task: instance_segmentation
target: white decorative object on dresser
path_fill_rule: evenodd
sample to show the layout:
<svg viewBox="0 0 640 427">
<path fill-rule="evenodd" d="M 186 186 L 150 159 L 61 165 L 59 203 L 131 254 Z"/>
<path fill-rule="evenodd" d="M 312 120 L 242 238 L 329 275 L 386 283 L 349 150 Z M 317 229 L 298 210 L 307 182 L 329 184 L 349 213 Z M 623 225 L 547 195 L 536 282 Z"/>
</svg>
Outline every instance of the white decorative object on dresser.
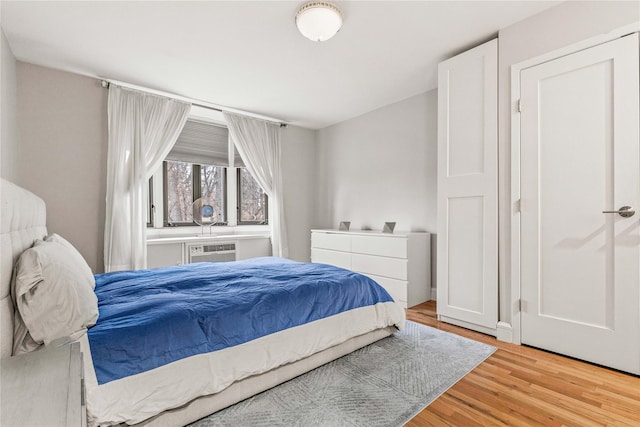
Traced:
<svg viewBox="0 0 640 427">
<path fill-rule="evenodd" d="M 0 426 L 86 426 L 86 409 L 85 405 L 82 362 L 79 343 L 48 348 L 18 356 L 2 359 L 0 363 L 2 380 L 1 387 L 1 405 Z"/>
<path fill-rule="evenodd" d="M 352 270 L 367 275 L 383 286 L 396 301 L 401 303 L 407 308 L 428 300 L 430 295 L 430 234 L 422 232 L 397 232 L 392 234 L 373 231 L 312 230 L 311 261 L 317 263 L 325 263 Z"/>
</svg>

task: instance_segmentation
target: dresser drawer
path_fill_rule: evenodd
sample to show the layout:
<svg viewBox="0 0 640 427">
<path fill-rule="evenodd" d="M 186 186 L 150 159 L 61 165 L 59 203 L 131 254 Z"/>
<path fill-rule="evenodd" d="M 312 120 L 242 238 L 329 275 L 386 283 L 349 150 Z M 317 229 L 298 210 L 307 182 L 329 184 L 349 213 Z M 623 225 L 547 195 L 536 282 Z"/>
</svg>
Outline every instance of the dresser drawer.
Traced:
<svg viewBox="0 0 640 427">
<path fill-rule="evenodd" d="M 325 249 L 348 252 L 351 252 L 351 236 L 343 234 L 319 233 L 314 232 L 312 235 L 312 248 L 318 248 Z"/>
<path fill-rule="evenodd" d="M 351 255 L 351 269 L 358 272 L 371 274 L 401 280 L 407 280 L 407 259 L 390 258 L 378 256 L 355 254 L 355 253 Z"/>
<path fill-rule="evenodd" d="M 396 302 L 400 302 L 406 305 L 407 299 L 407 288 L 408 282 L 400 280 L 365 273 L 365 275 L 369 277 L 374 280 L 384 288 Z"/>
<path fill-rule="evenodd" d="M 349 253 L 330 250 L 315 248 L 311 248 L 311 261 L 314 263 L 321 263 L 328 264 L 347 269 L 351 269 L 351 254 Z"/>
<path fill-rule="evenodd" d="M 354 235 L 351 242 L 352 252 L 357 253 L 389 257 L 400 258 L 407 258 L 407 239 L 402 237 L 361 236 L 356 236 Z"/>
</svg>

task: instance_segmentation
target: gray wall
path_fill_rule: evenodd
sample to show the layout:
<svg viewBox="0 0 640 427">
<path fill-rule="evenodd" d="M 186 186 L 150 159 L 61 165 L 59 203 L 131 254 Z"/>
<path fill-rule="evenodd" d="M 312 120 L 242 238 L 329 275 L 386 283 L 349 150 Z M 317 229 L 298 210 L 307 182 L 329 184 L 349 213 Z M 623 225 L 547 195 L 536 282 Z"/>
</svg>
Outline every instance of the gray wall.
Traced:
<svg viewBox="0 0 640 427">
<path fill-rule="evenodd" d="M 95 79 L 25 63 L 17 62 L 17 120 L 20 154 L 18 183 L 44 199 L 47 204 L 48 231 L 59 233 L 72 242 L 84 256 L 94 272 L 103 272 L 103 246 L 108 135 L 107 130 L 107 92 Z M 291 259 L 308 262 L 310 255 L 310 230 L 315 209 L 315 131 L 291 126 L 284 129 L 282 135 L 283 181 L 285 188 L 285 214 L 288 221 L 288 240 Z M 4 155 L 5 141 L 3 132 L 2 150 Z"/>
<path fill-rule="evenodd" d="M 504 29 L 499 32 L 499 136 L 500 216 L 500 252 L 499 256 L 500 274 L 500 320 L 509 323 L 512 315 L 518 307 L 511 306 L 511 267 L 510 246 L 511 209 L 510 202 L 511 187 L 510 183 L 511 129 L 511 82 L 510 67 L 515 64 L 585 40 L 593 37 L 608 33 L 615 29 L 638 22 L 640 18 L 640 2 L 616 1 L 570 1 L 559 5 Z"/>
<path fill-rule="evenodd" d="M 352 228 L 359 229 L 363 227 L 381 230 L 385 221 L 395 221 L 397 230 L 436 231 L 436 189 L 437 133 L 436 126 L 437 92 L 434 90 L 379 109 L 353 119 L 319 130 L 317 148 L 319 193 L 317 225 L 325 227 L 337 227 L 339 221 L 350 220 Z"/>
<path fill-rule="evenodd" d="M 18 168 L 19 150 L 16 126 L 16 60 L 8 44 L 4 31 L 0 30 L 0 52 L 1 56 L 0 61 L 1 66 L 0 71 L 0 98 L 1 102 L 0 109 L 1 113 L 0 124 L 1 131 L 0 158 L 0 176 L 13 182 L 18 183 Z"/>
<path fill-rule="evenodd" d="M 437 178 L 437 91 L 433 90 L 384 107 L 366 114 L 318 131 L 317 157 L 318 207 L 315 223 L 317 227 L 337 228 L 339 221 L 351 221 L 351 229 L 369 228 L 380 231 L 385 221 L 396 221 L 396 230 L 436 232 L 437 210 L 436 204 Z M 432 266 L 435 266 L 435 251 L 432 240 Z"/>
<path fill-rule="evenodd" d="M 310 262 L 310 231 L 316 208 L 315 144 L 316 132 L 311 130 L 294 126 L 290 126 L 282 130 L 282 169 L 284 192 L 284 207 L 287 226 L 289 250 L 289 258 L 297 261 Z"/>
<path fill-rule="evenodd" d="M 56 232 L 68 239 L 83 255 L 94 272 L 103 272 L 103 243 L 105 208 L 107 135 L 106 103 L 108 94 L 95 79 L 20 62 L 17 62 L 17 122 L 20 147 L 19 184 L 45 199 L 47 207 L 47 224 L 49 232 Z"/>
</svg>

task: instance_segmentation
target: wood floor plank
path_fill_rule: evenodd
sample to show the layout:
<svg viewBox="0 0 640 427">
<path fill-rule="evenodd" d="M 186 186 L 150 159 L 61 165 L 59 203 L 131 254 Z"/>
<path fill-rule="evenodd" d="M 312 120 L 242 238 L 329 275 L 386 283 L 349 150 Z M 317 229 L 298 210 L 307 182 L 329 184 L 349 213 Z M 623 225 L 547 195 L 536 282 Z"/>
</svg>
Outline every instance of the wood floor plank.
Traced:
<svg viewBox="0 0 640 427">
<path fill-rule="evenodd" d="M 604 404 L 621 405 L 631 411 L 640 412 L 640 399 L 638 399 L 638 394 L 640 394 L 640 389 L 635 395 L 629 395 L 624 391 L 619 391 L 603 388 L 598 388 L 593 393 L 585 392 L 585 397 L 596 399 L 599 399 Z"/>
<path fill-rule="evenodd" d="M 607 425 L 611 423 L 618 422 L 628 426 L 634 420 L 619 413 L 619 412 L 603 410 L 600 404 L 595 405 L 577 399 L 569 398 L 561 393 L 534 385 L 531 387 L 548 396 L 548 400 L 556 402 L 557 406 L 561 407 L 569 411 L 577 410 L 589 419 Z"/>
<path fill-rule="evenodd" d="M 459 426 L 479 427 L 486 426 L 506 426 L 506 425 L 493 417 L 478 410 L 472 405 L 468 406 L 465 411 L 459 411 L 460 404 L 460 400 L 451 394 L 447 394 L 440 398 L 438 404 L 447 406 L 452 413 L 449 418 L 454 425 Z"/>
<path fill-rule="evenodd" d="M 473 405 L 474 408 L 487 414 L 491 414 L 492 417 L 509 426 L 516 427 L 520 426 L 528 427 L 539 423 L 535 419 L 528 416 L 523 415 L 522 406 L 516 404 L 512 401 L 506 399 L 502 399 L 499 393 L 493 392 L 478 386 L 469 381 L 462 381 L 450 394 L 458 398 L 458 400 Z"/>
<path fill-rule="evenodd" d="M 498 347 L 496 352 L 406 424 L 410 427 L 433 426 L 559 426 L 615 426 L 640 427 L 640 378 L 635 376 L 530 347 L 515 345 L 498 341 L 493 337 L 438 321 L 436 317 L 436 306 L 434 300 L 408 309 L 407 319 Z"/>
<path fill-rule="evenodd" d="M 530 384 L 517 379 L 513 380 L 506 378 L 498 378 L 493 381 L 475 376 L 467 379 L 485 388 L 492 388 L 499 392 L 502 399 L 516 403 L 520 406 L 520 411 L 525 415 L 540 422 L 543 425 L 577 425 L 572 423 L 570 414 L 568 414 L 559 407 L 555 408 L 549 406 L 548 402 L 546 402 L 542 393 L 537 393 L 532 389 Z"/>
<path fill-rule="evenodd" d="M 415 417 L 406 424 L 405 427 L 413 427 L 436 426 L 442 426 L 447 427 L 454 426 L 446 418 L 442 418 L 432 411 L 423 411 Z"/>
</svg>

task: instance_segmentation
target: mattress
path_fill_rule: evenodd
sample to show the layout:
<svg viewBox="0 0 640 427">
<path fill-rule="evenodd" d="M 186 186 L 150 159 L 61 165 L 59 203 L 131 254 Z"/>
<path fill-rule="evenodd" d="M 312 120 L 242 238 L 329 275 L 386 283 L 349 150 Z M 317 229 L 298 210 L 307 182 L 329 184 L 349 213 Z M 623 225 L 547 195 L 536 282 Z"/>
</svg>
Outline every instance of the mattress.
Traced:
<svg viewBox="0 0 640 427">
<path fill-rule="evenodd" d="M 221 285 L 206 284 L 216 309 L 192 316 L 182 300 L 178 312 L 165 313 L 157 307 L 175 298 L 165 293 L 175 285 L 156 285 L 160 280 L 156 272 L 146 273 L 149 282 L 142 287 L 150 294 L 137 298 L 129 286 L 120 287 L 126 291 L 124 300 L 114 297 L 111 288 L 97 284 L 96 291 L 102 304 L 109 302 L 123 313 L 115 315 L 103 306 L 101 315 L 105 314 L 102 325 L 99 319 L 93 336 L 85 336 L 80 340 L 84 356 L 88 422 L 89 426 L 139 423 L 164 411 L 182 406 L 199 397 L 219 393 L 238 381 L 293 363 L 367 333 L 392 326 L 400 328 L 404 325 L 404 310 L 378 285 L 361 275 L 334 267 L 270 259 L 259 259 L 236 264 L 260 271 L 258 282 L 248 281 L 248 294 L 241 291 L 241 315 L 236 317 L 227 311 L 226 292 L 254 273 L 246 272 L 231 276 Z M 207 343 L 196 346 L 208 351 L 184 353 L 180 344 L 181 336 L 158 337 L 147 321 L 141 321 L 142 332 L 129 330 L 130 322 L 125 314 L 139 311 L 142 319 L 147 319 L 147 312 L 161 313 L 157 322 L 162 330 L 169 331 L 184 323 L 183 314 L 188 313 L 187 320 L 195 320 L 196 335 L 207 330 L 212 337 Z M 104 358 L 106 353 L 120 357 L 126 353 L 131 358 L 114 363 Z M 365 288 L 371 288 L 371 293 L 380 295 L 372 299 L 368 292 L 353 299 L 350 291 L 354 288 L 357 296 Z M 289 268 L 301 268 L 305 274 L 289 276 Z M 214 277 L 225 277 L 225 266 L 221 263 Z M 138 354 L 147 342 L 152 344 L 148 354 Z M 254 292 L 260 287 L 267 287 L 267 297 Z M 337 277 L 351 277 L 350 281 L 337 285 Z M 228 332 L 228 328 L 237 323 L 243 325 L 239 330 Z M 166 352 L 156 344 L 165 341 L 169 344 Z M 258 332 L 246 332 L 247 325 L 255 325 Z M 291 288 L 282 284 L 288 280 L 292 281 Z M 301 292 L 308 295 L 303 300 L 298 297 Z M 283 294 L 273 300 L 272 293 Z M 282 306 L 274 305 L 285 298 Z"/>
</svg>

